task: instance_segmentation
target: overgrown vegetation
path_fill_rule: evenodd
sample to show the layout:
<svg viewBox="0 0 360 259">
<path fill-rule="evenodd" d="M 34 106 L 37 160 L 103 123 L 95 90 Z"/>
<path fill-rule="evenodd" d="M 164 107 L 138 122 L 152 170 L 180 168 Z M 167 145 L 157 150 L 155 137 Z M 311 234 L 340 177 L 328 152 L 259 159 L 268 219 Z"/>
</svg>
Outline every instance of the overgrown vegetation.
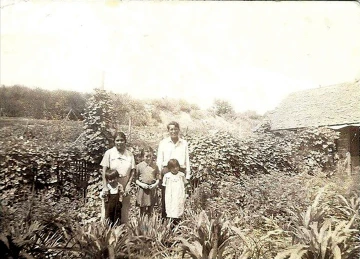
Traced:
<svg viewBox="0 0 360 259">
<path fill-rule="evenodd" d="M 244 219 L 230 217 L 225 209 L 218 211 L 211 209 L 194 211 L 188 206 L 184 219 L 177 228 L 171 230 L 168 221 L 162 222 L 157 212 L 149 218 L 133 216 L 129 224 L 111 227 L 105 222 L 95 221 L 91 223 L 80 223 L 75 213 L 69 213 L 69 202 L 62 200 L 52 204 L 50 200 L 36 199 L 32 203 L 25 201 L 19 203 L 16 209 L 9 211 L 3 207 L 1 221 L 1 258 L 19 257 L 34 258 L 167 258 L 176 258 L 184 255 L 193 258 L 290 258 L 339 258 L 352 259 L 358 258 L 360 250 L 359 235 L 359 194 L 353 194 L 349 197 L 341 196 L 335 197 L 326 192 L 326 188 L 322 188 L 313 193 L 317 194 L 304 209 L 289 206 L 285 215 L 281 219 L 272 217 L 268 218 L 263 216 L 256 226 Z M 335 206 L 330 206 L 329 202 L 332 198 L 335 202 Z M 46 212 L 45 207 L 54 207 Z M 31 217 L 27 216 L 31 210 Z M 79 209 L 73 208 L 73 212 Z"/>
<path fill-rule="evenodd" d="M 225 129 L 230 130 L 229 128 L 232 124 L 237 126 L 233 128 L 242 128 L 242 134 L 249 131 L 261 120 L 262 116 L 258 115 L 254 112 L 235 113 L 231 103 L 219 99 L 215 99 L 213 104 L 209 111 L 201 110 L 199 106 L 181 99 L 167 98 L 140 100 L 127 94 L 116 94 L 111 92 L 107 94 L 114 109 L 111 115 L 113 124 L 117 127 L 124 125 L 128 125 L 130 121 L 133 126 L 153 126 L 162 125 L 168 123 L 167 116 L 176 117 L 180 121 L 181 125 L 188 124 L 197 128 L 206 127 L 212 127 L 212 123 L 204 123 L 204 121 L 222 119 L 218 124 L 228 121 L 227 125 L 222 125 Z M 61 90 L 53 91 L 44 90 L 39 88 L 34 89 L 23 86 L 14 85 L 16 86 L 1 86 L 0 91 L 0 116 L 11 117 L 21 117 L 52 120 L 82 120 L 86 118 L 83 115 L 87 107 L 87 102 L 92 96 L 92 94 L 85 94 L 73 91 L 65 91 Z M 191 118 L 194 122 L 190 122 L 187 118 Z"/>
<path fill-rule="evenodd" d="M 112 125 L 113 117 L 113 104 L 111 101 L 110 97 L 106 91 L 98 89 L 95 89 L 95 92 L 92 97 L 88 100 L 86 108 L 84 114 L 84 143 L 84 150 L 87 154 L 86 159 L 97 164 L 99 164 L 101 160 L 101 157 L 110 146 L 113 143 L 112 138 L 112 134 L 111 130 L 115 127 Z"/>
<path fill-rule="evenodd" d="M 34 89 L 23 86 L 16 85 L 11 87 L 1 86 L 0 91 L 0 116 L 19 117 L 23 117 L 39 119 L 63 119 L 67 117 L 73 120 L 83 120 L 81 114 L 84 110 L 86 101 L 90 96 L 89 94 L 83 94 L 78 92 L 61 90 L 51 91 L 45 90 L 38 88 Z"/>
<path fill-rule="evenodd" d="M 328 158 L 327 148 L 335 149 L 335 142 L 338 137 L 338 133 L 332 130 L 325 128 L 299 130 L 295 132 L 289 132 L 273 133 L 266 129 L 266 125 L 250 138 L 244 139 L 236 138 L 227 132 L 217 131 L 210 134 L 203 134 L 199 135 L 193 134 L 186 136 L 189 142 L 193 172 L 199 173 L 204 177 L 203 170 L 206 168 L 208 172 L 213 174 L 214 176 L 221 177 L 225 174 L 235 175 L 241 178 L 244 174 L 251 175 L 262 173 L 280 172 L 286 174 L 311 173 L 317 170 L 323 170 L 327 164 Z M 328 168 L 330 173 L 333 168 Z"/>
<path fill-rule="evenodd" d="M 290 132 L 270 132 L 266 123 L 245 139 L 225 131 L 186 131 L 184 137 L 189 141 L 193 178 L 183 220 L 175 229 L 171 229 L 168 221 L 161 221 L 158 207 L 152 217 L 139 217 L 133 196 L 130 222 L 126 225 L 111 227 L 104 222 L 100 222 L 100 208 L 99 189 L 101 185 L 98 162 L 106 148 L 110 147 L 111 129 L 119 127 L 119 121 L 129 117 L 118 118 L 111 112 L 114 102 L 107 93 L 99 90 L 88 100 L 84 124 L 52 123 L 37 126 L 28 124 L 16 127 L 9 125 L 0 128 L 1 195 L 0 258 L 182 258 L 240 258 L 244 259 L 291 258 L 340 258 L 351 259 L 359 257 L 359 175 L 348 175 L 335 165 L 328 163 L 328 149 L 335 149 L 336 132 L 325 128 L 301 130 Z M 129 143 L 136 156 L 142 145 L 155 145 L 162 137 L 162 130 L 156 127 L 133 129 L 133 141 Z M 133 111 L 124 109 L 124 113 Z M 83 171 L 85 164 L 88 171 Z"/>
</svg>

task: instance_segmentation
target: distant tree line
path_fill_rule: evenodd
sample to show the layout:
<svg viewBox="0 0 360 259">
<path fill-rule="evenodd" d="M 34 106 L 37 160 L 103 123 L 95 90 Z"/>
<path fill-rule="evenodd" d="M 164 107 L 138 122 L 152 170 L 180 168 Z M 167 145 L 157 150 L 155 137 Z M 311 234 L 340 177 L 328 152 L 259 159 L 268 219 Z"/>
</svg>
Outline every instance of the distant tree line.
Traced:
<svg viewBox="0 0 360 259">
<path fill-rule="evenodd" d="M 190 103 L 183 99 L 163 98 L 143 100 L 136 99 L 126 93 L 117 94 L 112 92 L 107 92 L 110 100 L 113 111 L 111 116 L 113 121 L 118 125 L 126 125 L 131 121 L 132 125 L 136 126 L 157 125 L 163 121 L 160 116 L 161 112 L 168 112 L 172 114 L 188 113 L 192 117 L 200 119 L 207 116 L 220 116 L 229 121 L 260 120 L 262 117 L 255 112 L 249 111 L 241 113 L 236 113 L 230 101 L 219 99 L 214 99 L 213 104 L 207 111 L 202 111 L 197 104 Z M 72 120 L 84 120 L 83 115 L 92 98 L 97 93 L 82 93 L 74 91 L 57 90 L 51 91 L 38 88 L 31 88 L 19 85 L 7 86 L 0 86 L 0 116 L 17 117 L 22 117 L 38 119 L 59 120 L 66 118 Z"/>
<path fill-rule="evenodd" d="M 19 117 L 23 117 L 39 119 L 63 119 L 67 117 L 72 120 L 82 120 L 82 114 L 84 111 L 86 102 L 90 95 L 90 94 L 73 91 L 58 90 L 52 91 L 36 88 L 35 89 L 19 85 L 9 86 L 2 85 L 0 89 L 0 116 Z"/>
<path fill-rule="evenodd" d="M 38 88 L 31 88 L 19 85 L 9 86 L 2 85 L 0 89 L 0 116 L 33 118 L 38 119 L 62 119 L 67 118 L 71 120 L 84 120 L 83 115 L 90 99 L 94 93 L 82 93 L 74 91 L 57 90 L 51 91 Z M 176 114 L 180 112 L 188 112 L 201 109 L 195 104 L 191 104 L 181 99 L 174 99 L 164 98 L 149 100 L 139 100 L 125 93 L 119 94 L 108 92 L 114 111 L 112 116 L 114 121 L 118 124 L 127 124 L 130 118 L 133 124 L 138 126 L 153 125 L 162 122 L 158 112 L 162 111 L 167 111 Z"/>
</svg>

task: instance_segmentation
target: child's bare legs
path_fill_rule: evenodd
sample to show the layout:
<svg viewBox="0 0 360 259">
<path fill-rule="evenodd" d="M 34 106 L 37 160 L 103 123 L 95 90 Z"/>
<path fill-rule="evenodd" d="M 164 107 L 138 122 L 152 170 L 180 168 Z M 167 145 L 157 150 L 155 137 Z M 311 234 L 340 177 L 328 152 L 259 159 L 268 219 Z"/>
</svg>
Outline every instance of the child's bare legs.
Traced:
<svg viewBox="0 0 360 259">
<path fill-rule="evenodd" d="M 153 206 L 143 206 L 145 207 L 140 207 L 140 216 L 148 215 L 146 216 L 150 217 L 152 214 L 153 210 Z"/>
<path fill-rule="evenodd" d="M 170 226 L 171 230 L 175 230 L 173 229 L 180 223 L 181 219 L 179 218 L 169 218 L 170 220 Z"/>
<path fill-rule="evenodd" d="M 147 210 L 148 216 L 151 216 L 152 215 L 154 206 L 152 205 L 150 206 L 148 206 L 148 212 Z"/>
<path fill-rule="evenodd" d="M 143 206 L 145 207 L 140 207 L 140 216 L 143 217 L 147 212 L 147 207 Z"/>
</svg>

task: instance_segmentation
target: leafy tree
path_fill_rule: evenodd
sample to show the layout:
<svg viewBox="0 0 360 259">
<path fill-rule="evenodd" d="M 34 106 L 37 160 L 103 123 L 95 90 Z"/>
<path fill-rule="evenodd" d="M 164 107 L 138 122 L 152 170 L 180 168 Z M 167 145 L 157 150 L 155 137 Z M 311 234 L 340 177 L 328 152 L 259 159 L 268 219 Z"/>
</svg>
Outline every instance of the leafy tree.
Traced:
<svg viewBox="0 0 360 259">
<path fill-rule="evenodd" d="M 83 115 L 84 119 L 84 123 L 85 145 L 87 151 L 88 159 L 92 162 L 99 163 L 102 156 L 106 149 L 110 147 L 111 141 L 111 134 L 113 111 L 113 104 L 111 99 L 109 95 L 105 90 L 95 89 L 94 95 L 88 100 L 85 111 Z"/>
<path fill-rule="evenodd" d="M 130 95 L 126 94 L 114 94 L 112 97 L 114 103 L 115 117 L 116 123 L 122 125 L 127 124 L 130 118 L 132 121 L 133 125 L 138 126 L 144 126 L 148 124 L 150 118 L 150 114 L 146 110 L 144 103 L 142 101 L 134 99 Z"/>
<path fill-rule="evenodd" d="M 185 100 L 181 99 L 179 100 L 178 101 L 180 107 L 180 111 L 184 112 L 189 113 L 192 111 L 196 111 L 200 110 L 200 107 L 196 104 L 192 104 Z"/>
<path fill-rule="evenodd" d="M 16 85 L 8 87 L 2 85 L 0 89 L 0 107 L 3 113 L 11 117 L 23 117 L 41 119 L 64 119 L 70 111 L 72 111 L 70 119 L 82 119 L 81 115 L 84 111 L 86 99 L 90 97 L 86 94 L 73 91 L 68 91 L 60 90 L 50 91 L 39 88 L 34 89 L 23 86 Z"/>
<path fill-rule="evenodd" d="M 17 85 L 16 85 L 11 88 L 8 88 L 4 86 L 1 87 L 0 100 L 0 104 L 1 108 L 3 108 L 5 113 L 9 116 L 13 117 L 17 117 L 24 116 L 25 107 L 24 102 L 24 90 L 27 88 Z"/>
<path fill-rule="evenodd" d="M 65 118 L 71 112 L 68 118 L 75 119 L 82 119 L 81 114 L 84 110 L 86 103 L 86 99 L 90 97 L 84 94 L 78 92 L 72 91 L 57 90 L 52 92 L 51 93 L 51 98 L 48 102 L 47 108 L 48 108 L 53 119 L 61 119 Z"/>
<path fill-rule="evenodd" d="M 233 115 L 234 113 L 234 109 L 230 102 L 226 101 L 227 100 L 215 99 L 213 103 L 212 109 L 216 115 L 220 116 L 229 115 Z"/>
</svg>

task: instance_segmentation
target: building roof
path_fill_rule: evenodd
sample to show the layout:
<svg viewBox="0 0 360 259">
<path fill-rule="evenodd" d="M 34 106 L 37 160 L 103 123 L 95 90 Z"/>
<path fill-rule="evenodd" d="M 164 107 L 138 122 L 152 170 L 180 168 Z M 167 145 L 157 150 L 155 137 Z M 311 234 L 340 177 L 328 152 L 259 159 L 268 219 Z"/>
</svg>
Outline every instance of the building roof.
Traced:
<svg viewBox="0 0 360 259">
<path fill-rule="evenodd" d="M 360 81 L 358 80 L 354 82 L 322 87 L 296 92 L 291 94 L 281 102 L 279 106 L 273 111 L 268 114 L 269 119 L 271 123 L 271 130 L 292 129 L 308 127 L 329 126 L 349 124 L 360 124 Z"/>
</svg>

